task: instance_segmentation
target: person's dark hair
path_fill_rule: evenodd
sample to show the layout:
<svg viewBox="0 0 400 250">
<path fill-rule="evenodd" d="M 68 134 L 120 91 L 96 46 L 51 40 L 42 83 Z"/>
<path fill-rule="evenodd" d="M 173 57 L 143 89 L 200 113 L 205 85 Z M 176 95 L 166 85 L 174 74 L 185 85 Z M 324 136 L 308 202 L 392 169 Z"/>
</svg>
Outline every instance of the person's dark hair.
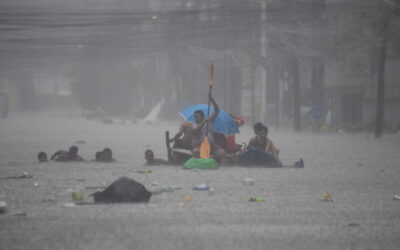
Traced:
<svg viewBox="0 0 400 250">
<path fill-rule="evenodd" d="M 47 154 L 44 152 L 39 152 L 38 155 L 38 160 L 39 162 L 43 162 L 47 161 Z"/>
<path fill-rule="evenodd" d="M 78 147 L 74 145 L 70 147 L 68 151 L 68 154 L 72 156 L 76 156 L 78 151 Z"/>
<path fill-rule="evenodd" d="M 146 159 L 150 157 L 154 157 L 154 152 L 150 149 L 149 149 L 145 151 L 145 157 Z"/>
<path fill-rule="evenodd" d="M 264 125 L 264 128 L 267 133 L 268 133 L 268 127 Z"/>
<path fill-rule="evenodd" d="M 95 157 L 96 161 L 102 161 L 103 159 L 103 152 L 102 151 L 98 151 L 97 153 L 96 151 Z"/>
<path fill-rule="evenodd" d="M 253 129 L 256 131 L 260 131 L 264 129 L 266 127 L 260 122 L 258 122 L 253 125 Z"/>
<path fill-rule="evenodd" d="M 104 148 L 102 152 L 103 154 L 103 159 L 106 161 L 112 161 L 112 150 L 109 148 Z"/>
<path fill-rule="evenodd" d="M 112 155 L 112 150 L 109 148 L 105 148 L 104 147 L 103 152 L 109 154 L 111 157 Z"/>
<path fill-rule="evenodd" d="M 197 113 L 201 115 L 203 117 L 205 117 L 204 112 L 201 110 L 196 110 L 194 113 L 195 116 Z"/>
</svg>

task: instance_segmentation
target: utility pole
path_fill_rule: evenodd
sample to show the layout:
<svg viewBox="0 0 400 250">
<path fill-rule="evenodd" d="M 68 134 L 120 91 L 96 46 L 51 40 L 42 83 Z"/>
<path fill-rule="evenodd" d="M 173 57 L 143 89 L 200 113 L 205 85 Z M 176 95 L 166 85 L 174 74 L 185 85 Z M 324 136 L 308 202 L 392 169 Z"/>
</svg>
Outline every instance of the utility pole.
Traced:
<svg viewBox="0 0 400 250">
<path fill-rule="evenodd" d="M 377 100 L 376 117 L 375 134 L 375 138 L 381 138 L 382 134 L 384 118 L 384 113 L 385 79 L 385 73 L 386 55 L 388 35 L 388 28 L 390 20 L 388 8 L 384 2 L 383 4 L 382 19 L 381 39 L 381 43 L 379 57 L 378 75 L 377 88 Z"/>
<path fill-rule="evenodd" d="M 300 94 L 300 86 L 299 71 L 298 60 L 296 57 L 292 57 L 290 63 L 290 68 L 292 79 L 292 92 L 293 98 L 292 107 L 293 115 L 293 127 L 294 131 L 299 132 L 301 131 L 301 122 L 300 111 L 301 107 Z"/>
</svg>

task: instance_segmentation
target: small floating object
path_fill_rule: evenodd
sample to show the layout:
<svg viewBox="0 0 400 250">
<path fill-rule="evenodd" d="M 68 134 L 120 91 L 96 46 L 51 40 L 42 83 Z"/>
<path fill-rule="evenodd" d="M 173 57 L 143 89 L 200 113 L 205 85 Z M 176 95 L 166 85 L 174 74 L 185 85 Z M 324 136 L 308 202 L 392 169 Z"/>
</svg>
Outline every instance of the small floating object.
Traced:
<svg viewBox="0 0 400 250">
<path fill-rule="evenodd" d="M 83 197 L 81 193 L 77 192 L 72 192 L 72 200 L 77 201 L 82 201 L 83 199 Z"/>
<path fill-rule="evenodd" d="M 264 199 L 257 197 L 253 196 L 249 196 L 248 199 L 248 201 L 253 202 L 263 202 L 264 200 Z"/>
<path fill-rule="evenodd" d="M 329 202 L 329 201 L 333 201 L 333 199 L 331 195 L 327 193 L 325 194 L 323 194 L 322 197 L 322 201 Z"/>
<path fill-rule="evenodd" d="M 197 184 L 199 185 L 195 185 L 193 188 L 193 190 L 197 190 L 202 191 L 209 190 L 210 188 L 208 184 Z"/>
<path fill-rule="evenodd" d="M 192 197 L 188 195 L 183 197 L 183 201 L 188 202 L 190 202 L 192 199 Z"/>
</svg>

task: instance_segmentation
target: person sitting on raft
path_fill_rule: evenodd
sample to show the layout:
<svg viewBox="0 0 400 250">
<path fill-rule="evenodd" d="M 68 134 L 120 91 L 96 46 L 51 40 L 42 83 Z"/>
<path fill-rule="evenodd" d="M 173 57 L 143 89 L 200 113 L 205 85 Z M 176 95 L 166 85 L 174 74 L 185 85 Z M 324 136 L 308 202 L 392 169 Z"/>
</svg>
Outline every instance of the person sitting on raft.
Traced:
<svg viewBox="0 0 400 250">
<path fill-rule="evenodd" d="M 268 153 L 272 155 L 279 160 L 279 154 L 280 150 L 276 148 L 272 141 L 267 137 L 268 133 L 268 127 L 267 127 L 260 122 L 258 122 L 253 125 L 254 132 L 256 136 L 250 139 L 247 149 L 252 148 L 250 147 L 255 147 L 259 148 Z"/>
<path fill-rule="evenodd" d="M 58 161 L 66 162 L 69 161 L 85 161 L 82 157 L 77 154 L 78 152 L 78 147 L 74 145 L 70 147 L 69 150 L 59 150 L 56 152 L 51 156 L 51 160 Z"/>
<path fill-rule="evenodd" d="M 169 139 L 168 143 L 174 142 L 173 147 L 173 148 L 177 148 L 186 149 L 192 150 L 192 133 L 193 123 L 188 121 L 184 121 L 181 125 L 178 132 L 176 134 L 173 138 Z"/>
<path fill-rule="evenodd" d="M 219 111 L 219 107 L 214 99 L 209 92 L 209 98 L 212 103 L 214 107 L 214 111 L 210 116 L 206 118 L 202 110 L 196 110 L 194 113 L 196 123 L 194 123 L 192 131 L 192 147 L 193 147 L 192 151 L 193 157 L 200 158 L 200 147 L 206 136 L 210 144 L 210 154 L 214 154 L 217 158 L 220 163 L 225 163 L 226 159 L 226 153 L 219 145 L 214 143 L 213 133 L 212 128 L 212 124 L 218 115 Z M 206 131 L 207 127 L 205 122 L 209 122 L 208 131 Z"/>
</svg>

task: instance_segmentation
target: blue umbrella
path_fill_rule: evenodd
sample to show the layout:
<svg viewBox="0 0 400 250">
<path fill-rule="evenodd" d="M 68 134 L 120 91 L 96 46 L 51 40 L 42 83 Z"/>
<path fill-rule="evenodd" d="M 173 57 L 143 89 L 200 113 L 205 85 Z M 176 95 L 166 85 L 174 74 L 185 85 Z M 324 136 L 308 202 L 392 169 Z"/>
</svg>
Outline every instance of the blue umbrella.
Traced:
<svg viewBox="0 0 400 250">
<path fill-rule="evenodd" d="M 212 130 L 215 132 L 224 133 L 222 134 L 230 135 L 235 133 L 239 133 L 239 130 L 235 121 L 227 112 L 221 109 L 220 109 L 219 113 L 217 117 L 212 124 Z M 208 106 L 207 104 L 199 104 L 191 106 L 190 106 L 181 110 L 180 114 L 184 119 L 188 121 L 195 122 L 194 112 L 197 110 L 202 110 L 205 116 L 207 116 Z M 210 106 L 210 116 L 214 111 L 214 107 Z"/>
</svg>

